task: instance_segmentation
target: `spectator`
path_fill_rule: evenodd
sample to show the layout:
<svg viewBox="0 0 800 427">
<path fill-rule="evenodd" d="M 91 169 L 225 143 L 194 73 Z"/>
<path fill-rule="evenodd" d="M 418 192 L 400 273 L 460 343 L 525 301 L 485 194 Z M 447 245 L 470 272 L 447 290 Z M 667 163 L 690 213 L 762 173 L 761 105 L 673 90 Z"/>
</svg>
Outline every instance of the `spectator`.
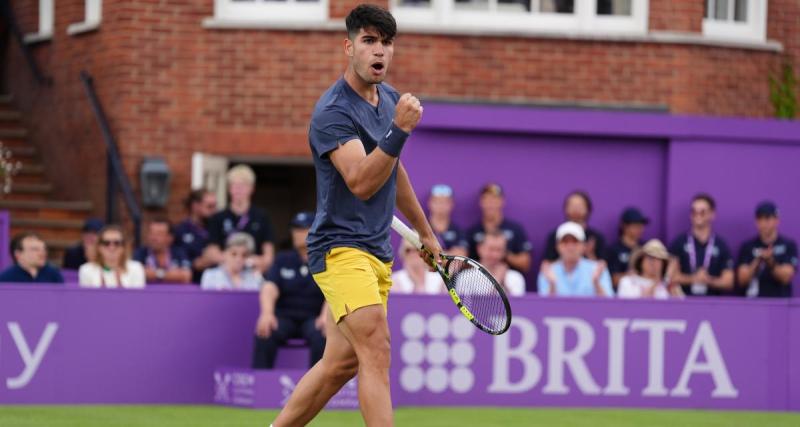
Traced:
<svg viewBox="0 0 800 427">
<path fill-rule="evenodd" d="M 191 263 L 183 250 L 179 247 L 173 245 L 174 235 L 172 227 L 169 221 L 162 218 L 149 222 L 147 228 L 146 245 L 137 249 L 134 254 L 134 258 L 145 266 L 146 280 L 148 284 L 161 283 L 187 284 L 191 283 Z"/>
<path fill-rule="evenodd" d="M 650 239 L 643 247 L 635 249 L 630 260 L 630 268 L 631 274 L 625 276 L 620 280 L 618 294 L 619 298 L 648 298 L 665 299 L 671 297 L 683 297 L 680 286 L 674 283 L 667 284 L 667 271 L 670 257 L 669 253 L 663 243 L 657 239 Z"/>
<path fill-rule="evenodd" d="M 110 288 L 143 288 L 145 284 L 145 272 L 142 264 L 130 258 L 129 246 L 126 240 L 124 231 L 121 227 L 114 225 L 108 225 L 98 232 L 98 247 L 96 260 L 85 263 L 79 268 L 79 282 L 82 287 L 99 288 L 105 287 Z"/>
<path fill-rule="evenodd" d="M 48 263 L 47 258 L 47 250 L 45 242 L 36 234 L 31 232 L 22 232 L 14 237 L 11 242 L 10 247 L 11 252 L 14 259 L 14 265 L 0 273 L 0 282 L 15 283 L 63 283 L 64 280 L 59 270 Z"/>
<path fill-rule="evenodd" d="M 410 294 L 436 294 L 444 292 L 444 285 L 438 273 L 430 271 L 430 267 L 425 262 L 419 255 L 418 251 L 407 241 L 403 240 L 400 249 L 399 257 L 402 261 L 403 269 L 394 272 L 391 276 L 392 282 L 391 292 L 395 293 Z"/>
<path fill-rule="evenodd" d="M 560 257 L 554 262 L 543 263 L 538 279 L 538 293 L 543 296 L 593 296 L 612 297 L 613 293 L 610 276 L 604 262 L 591 260 L 584 257 L 586 236 L 583 225 L 574 222 L 565 222 L 558 227 L 555 235 L 557 242 L 556 249 Z"/>
<path fill-rule="evenodd" d="M 757 207 L 755 212 L 758 235 L 742 244 L 740 249 L 737 263 L 738 267 L 738 284 L 748 297 L 792 297 L 792 279 L 797 270 L 798 262 L 797 246 L 795 242 L 778 233 L 779 219 L 778 210 L 775 204 L 771 202 L 762 202 Z"/>
<path fill-rule="evenodd" d="M 698 194 L 692 199 L 690 216 L 691 224 L 691 231 L 674 239 L 670 246 L 674 275 L 671 279 L 682 286 L 684 294 L 693 296 L 704 295 L 720 295 L 733 289 L 734 282 L 733 261 L 727 245 L 724 240 L 713 232 L 712 225 L 715 218 L 715 201 L 709 194 Z"/>
<path fill-rule="evenodd" d="M 216 264 L 205 250 L 209 242 L 208 223 L 209 218 L 215 213 L 217 204 L 215 194 L 209 191 L 201 189 L 192 191 L 184 202 L 189 216 L 175 227 L 175 243 L 182 248 L 192 263 L 192 281 L 198 284 L 204 270 Z"/>
<path fill-rule="evenodd" d="M 291 235 L 294 249 L 279 253 L 267 276 L 267 281 L 260 293 L 261 313 L 257 322 L 253 365 L 255 369 L 273 369 L 278 347 L 291 338 L 305 338 L 310 348 L 309 366 L 313 366 L 322 356 L 325 345 L 324 329 L 327 321 L 331 321 L 323 295 L 309 272 L 306 240 L 314 218 L 314 212 L 302 212 L 295 215 L 291 222 Z"/>
<path fill-rule="evenodd" d="M 607 249 L 605 259 L 612 277 L 612 284 L 616 290 L 621 278 L 629 271 L 631 254 L 637 248 L 641 246 L 641 239 L 644 232 L 644 227 L 649 223 L 649 219 L 644 216 L 637 208 L 633 207 L 626 208 L 621 217 L 619 229 L 619 240 L 612 245 Z"/>
<path fill-rule="evenodd" d="M 271 225 L 265 213 L 261 210 L 252 206 L 251 199 L 255 184 L 255 175 L 251 168 L 245 165 L 237 165 L 229 170 L 227 175 L 230 203 L 228 207 L 212 216 L 209 222 L 209 249 L 208 256 L 216 263 L 221 262 L 221 250 L 228 235 L 238 231 L 249 233 L 254 238 L 256 247 L 255 254 L 248 259 L 247 263 L 262 272 L 266 272 L 272 264 L 274 256 L 273 237 Z"/>
<path fill-rule="evenodd" d="M 434 231 L 439 239 L 443 244 L 442 248 L 450 255 L 456 255 L 467 256 L 468 243 L 465 236 L 459 227 L 454 224 L 451 219 L 451 214 L 454 206 L 453 191 L 449 185 L 443 184 L 437 184 L 432 187 L 430 196 L 428 200 L 429 216 L 429 221 Z"/>
<path fill-rule="evenodd" d="M 566 221 L 578 223 L 584 228 L 586 239 L 583 256 L 592 260 L 600 260 L 605 253 L 605 240 L 602 234 L 598 231 L 588 226 L 588 221 L 593 209 L 592 202 L 588 194 L 582 191 L 574 191 L 568 194 L 564 202 L 563 208 Z M 556 247 L 556 231 L 554 230 L 548 235 L 543 263 L 555 261 L 559 256 Z"/>
<path fill-rule="evenodd" d="M 523 273 L 529 272 L 531 262 L 530 252 L 532 247 L 523 228 L 517 223 L 504 217 L 505 196 L 501 187 L 494 183 L 489 183 L 482 188 L 479 202 L 482 213 L 481 221 L 466 232 L 470 247 L 470 257 L 477 258 L 477 244 L 481 242 L 487 233 L 499 230 L 504 233 L 508 244 L 505 261 L 510 267 Z"/>
<path fill-rule="evenodd" d="M 103 222 L 95 218 L 91 218 L 86 221 L 82 227 L 81 242 L 67 249 L 64 254 L 62 265 L 62 269 L 77 270 L 82 265 L 90 261 L 94 261 L 96 257 L 98 233 L 103 227 Z"/>
<path fill-rule="evenodd" d="M 206 270 L 203 274 L 201 280 L 201 288 L 205 290 L 236 290 L 259 291 L 264 281 L 263 277 L 260 272 L 246 266 L 246 260 L 253 252 L 255 248 L 254 239 L 249 234 L 241 232 L 235 232 L 228 237 L 223 255 L 223 261 L 219 266 Z"/>
<path fill-rule="evenodd" d="M 485 234 L 484 239 L 478 243 L 477 248 L 480 263 L 491 273 L 504 288 L 509 296 L 521 296 L 525 294 L 526 288 L 525 280 L 522 274 L 516 270 L 510 269 L 508 264 L 504 260 L 506 259 L 507 243 L 505 234 L 499 230 L 495 230 Z"/>
</svg>

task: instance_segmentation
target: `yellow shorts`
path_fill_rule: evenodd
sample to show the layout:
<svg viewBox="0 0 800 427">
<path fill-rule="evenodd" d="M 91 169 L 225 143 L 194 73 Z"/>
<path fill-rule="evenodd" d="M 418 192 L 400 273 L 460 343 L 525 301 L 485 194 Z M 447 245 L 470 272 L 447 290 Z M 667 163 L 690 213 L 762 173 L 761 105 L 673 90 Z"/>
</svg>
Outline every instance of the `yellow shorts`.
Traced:
<svg viewBox="0 0 800 427">
<path fill-rule="evenodd" d="M 371 305 L 382 304 L 385 311 L 387 307 L 388 296 L 391 285 L 391 274 L 392 262 L 383 262 L 374 256 L 362 250 L 346 247 L 337 247 L 328 252 L 325 259 L 326 271 L 312 275 L 315 281 L 321 290 L 330 307 L 334 320 L 338 323 L 343 316 L 359 308 Z"/>
</svg>

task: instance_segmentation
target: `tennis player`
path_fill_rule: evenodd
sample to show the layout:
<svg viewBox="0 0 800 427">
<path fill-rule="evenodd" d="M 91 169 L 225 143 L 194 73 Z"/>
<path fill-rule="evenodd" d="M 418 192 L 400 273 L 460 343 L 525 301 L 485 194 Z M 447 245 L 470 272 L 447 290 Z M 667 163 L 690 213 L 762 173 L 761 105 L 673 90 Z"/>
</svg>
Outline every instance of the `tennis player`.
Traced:
<svg viewBox="0 0 800 427">
<path fill-rule="evenodd" d="M 394 208 L 398 208 L 419 233 L 423 244 L 437 260 L 441 249 L 411 186 L 408 175 L 399 159 L 404 143 L 421 118 L 423 110 L 419 100 L 408 93 L 401 96 L 384 81 L 393 57 L 396 23 L 389 11 L 373 5 L 359 5 L 346 17 L 347 35 L 343 45 L 349 64 L 343 76 L 324 93 L 316 105 L 310 124 L 309 139 L 316 170 L 317 192 L 317 213 L 308 238 L 309 266 L 330 307 L 330 316 L 326 328 L 327 342 L 322 359 L 307 372 L 274 422 L 273 427 L 304 426 L 315 417 L 333 395 L 357 373 L 360 408 L 367 426 L 393 426 L 393 418 L 389 384 L 390 342 L 387 318 L 387 300 L 391 283 L 392 250 L 389 236 Z"/>
</svg>

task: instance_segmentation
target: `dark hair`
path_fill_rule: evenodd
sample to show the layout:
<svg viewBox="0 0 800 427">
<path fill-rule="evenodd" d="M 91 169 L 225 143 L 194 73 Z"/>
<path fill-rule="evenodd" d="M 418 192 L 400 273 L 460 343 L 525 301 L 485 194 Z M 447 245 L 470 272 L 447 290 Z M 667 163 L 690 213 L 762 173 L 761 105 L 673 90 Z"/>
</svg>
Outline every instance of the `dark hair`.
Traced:
<svg viewBox="0 0 800 427">
<path fill-rule="evenodd" d="M 184 205 L 187 210 L 191 211 L 191 206 L 195 203 L 201 202 L 207 193 L 210 193 L 205 189 L 198 189 L 190 192 L 184 201 Z"/>
<path fill-rule="evenodd" d="M 24 231 L 14 236 L 10 243 L 10 250 L 13 255 L 17 251 L 23 250 L 22 243 L 25 239 L 30 238 L 34 238 L 38 240 L 43 240 L 37 233 L 29 231 Z"/>
<path fill-rule="evenodd" d="M 345 19 L 348 36 L 353 41 L 361 29 L 374 29 L 384 40 L 393 40 L 396 35 L 396 23 L 394 18 L 389 11 L 373 4 L 361 4 L 352 9 Z"/>
<path fill-rule="evenodd" d="M 569 193 L 565 198 L 563 204 L 562 210 L 566 210 L 567 204 L 571 197 L 576 196 L 580 197 L 584 202 L 587 208 L 587 217 L 591 215 L 593 207 L 591 199 L 588 193 L 582 190 L 576 190 Z"/>
<path fill-rule="evenodd" d="M 644 259 L 647 254 L 641 254 L 636 261 L 633 266 L 634 270 L 641 275 L 642 273 L 642 264 Z M 669 260 L 664 260 L 659 258 L 655 258 L 662 261 L 662 267 L 661 278 L 665 278 L 667 273 L 669 262 Z"/>
<path fill-rule="evenodd" d="M 706 193 L 700 193 L 695 195 L 692 199 L 692 203 L 699 200 L 705 201 L 708 204 L 712 211 L 716 211 L 716 205 L 715 201 L 712 196 Z"/>
<path fill-rule="evenodd" d="M 149 225 L 158 224 L 166 224 L 168 229 L 169 234 L 174 234 L 173 226 L 171 222 L 165 217 L 156 217 L 149 222 Z"/>
</svg>

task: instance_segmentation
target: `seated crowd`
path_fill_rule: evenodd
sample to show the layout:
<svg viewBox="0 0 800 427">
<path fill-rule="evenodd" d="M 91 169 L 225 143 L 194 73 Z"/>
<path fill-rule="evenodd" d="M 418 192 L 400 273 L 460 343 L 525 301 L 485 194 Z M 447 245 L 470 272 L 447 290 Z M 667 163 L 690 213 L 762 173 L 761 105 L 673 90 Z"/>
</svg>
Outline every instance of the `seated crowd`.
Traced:
<svg viewBox="0 0 800 427">
<path fill-rule="evenodd" d="M 753 297 L 792 297 L 791 283 L 798 266 L 797 244 L 778 232 L 779 216 L 775 203 L 762 202 L 755 209 L 756 236 L 742 244 L 735 261 L 725 240 L 713 231 L 716 203 L 710 195 L 700 193 L 692 199 L 690 211 L 691 229 L 676 236 L 668 246 L 657 239 L 641 241 L 649 219 L 636 208 L 625 208 L 620 217 L 618 240 L 608 245 L 602 233 L 587 224 L 593 208 L 589 195 L 578 190 L 567 195 L 563 205 L 565 221 L 547 235 L 537 279 L 528 287 L 525 277 L 533 267 L 532 246 L 522 225 L 504 215 L 505 195 L 500 185 L 492 183 L 481 188 L 479 202 L 481 219 L 465 230 L 451 221 L 455 195 L 451 187 L 442 183 L 432 187 L 428 200 L 429 220 L 446 253 L 471 256 L 490 271 L 510 296 L 520 296 L 533 289 L 541 296 L 587 296 L 633 298 L 663 298 L 710 295 L 737 295 Z M 292 249 L 275 254 L 271 225 L 265 212 L 251 204 L 256 176 L 248 166 L 238 165 L 227 173 L 230 204 L 217 213 L 215 194 L 202 190 L 192 192 L 185 203 L 189 216 L 175 227 L 163 217 L 148 221 L 143 246 L 133 249 L 125 228 L 90 218 L 84 225 L 80 243 L 64 252 L 63 269 L 76 270 L 81 288 L 142 288 L 146 285 L 199 283 L 202 290 L 258 291 L 261 311 L 255 328 L 253 367 L 272 368 L 278 347 L 295 338 L 302 338 L 311 346 L 310 364 L 320 358 L 324 347 L 325 303 L 307 267 L 306 237 L 315 217 L 311 212 L 296 213 L 291 222 Z M 46 243 L 35 233 L 25 232 L 13 237 L 10 247 L 14 264 L 0 274 L 0 283 L 64 283 L 60 270 L 47 263 Z M 423 261 L 415 248 L 403 241 L 397 257 L 399 269 L 393 273 L 392 293 L 438 294 L 446 291 L 439 278 Z"/>
</svg>

